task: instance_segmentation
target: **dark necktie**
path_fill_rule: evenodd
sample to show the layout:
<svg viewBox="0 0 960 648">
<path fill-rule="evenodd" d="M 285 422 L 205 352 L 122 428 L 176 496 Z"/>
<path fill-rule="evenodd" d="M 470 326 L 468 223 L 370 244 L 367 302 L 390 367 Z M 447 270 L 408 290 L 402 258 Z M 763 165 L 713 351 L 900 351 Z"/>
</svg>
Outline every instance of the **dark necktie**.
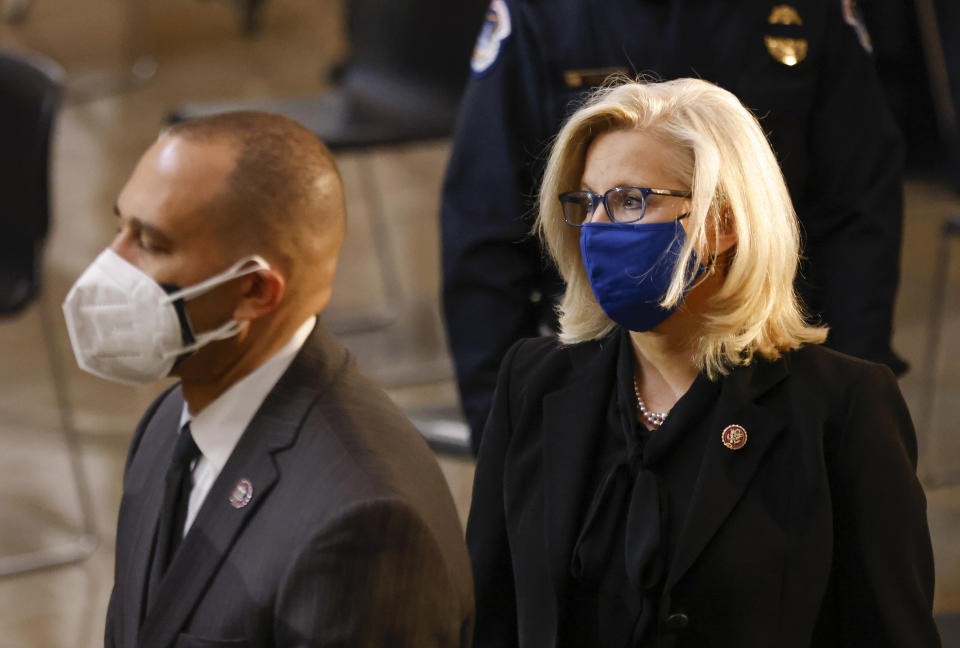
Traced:
<svg viewBox="0 0 960 648">
<path fill-rule="evenodd" d="M 163 506 L 157 528 L 155 548 L 150 575 L 149 597 L 152 602 L 161 581 L 182 539 L 189 501 L 189 495 L 191 488 L 191 463 L 201 455 L 200 451 L 193 439 L 188 422 L 180 432 L 166 476 Z"/>
</svg>

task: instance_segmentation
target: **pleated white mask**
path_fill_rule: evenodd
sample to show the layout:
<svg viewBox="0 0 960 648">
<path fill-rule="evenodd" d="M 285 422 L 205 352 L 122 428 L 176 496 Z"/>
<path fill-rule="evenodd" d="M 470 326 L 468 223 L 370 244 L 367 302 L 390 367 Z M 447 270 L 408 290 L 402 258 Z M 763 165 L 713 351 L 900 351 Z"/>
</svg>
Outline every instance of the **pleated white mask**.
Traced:
<svg viewBox="0 0 960 648">
<path fill-rule="evenodd" d="M 107 380 L 131 384 L 149 383 L 167 376 L 179 358 L 213 342 L 237 335 L 247 323 L 231 319 L 215 330 L 194 332 L 182 306 L 185 301 L 203 294 L 228 281 L 270 267 L 262 257 L 253 255 L 242 258 L 226 270 L 195 285 L 169 293 L 151 277 L 107 247 L 74 283 L 62 306 L 72 347 L 80 368 Z"/>
</svg>

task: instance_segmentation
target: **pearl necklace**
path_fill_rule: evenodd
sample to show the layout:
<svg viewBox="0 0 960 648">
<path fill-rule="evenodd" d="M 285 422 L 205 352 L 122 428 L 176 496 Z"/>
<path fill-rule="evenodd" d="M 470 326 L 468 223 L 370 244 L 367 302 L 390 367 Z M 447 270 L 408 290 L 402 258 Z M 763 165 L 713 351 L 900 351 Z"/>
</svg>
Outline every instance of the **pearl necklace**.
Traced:
<svg viewBox="0 0 960 648">
<path fill-rule="evenodd" d="M 656 412 L 648 409 L 639 393 L 638 382 L 634 376 L 633 385 L 638 408 L 643 418 L 648 424 L 654 428 L 658 428 L 662 425 L 669 413 L 670 412 Z"/>
</svg>

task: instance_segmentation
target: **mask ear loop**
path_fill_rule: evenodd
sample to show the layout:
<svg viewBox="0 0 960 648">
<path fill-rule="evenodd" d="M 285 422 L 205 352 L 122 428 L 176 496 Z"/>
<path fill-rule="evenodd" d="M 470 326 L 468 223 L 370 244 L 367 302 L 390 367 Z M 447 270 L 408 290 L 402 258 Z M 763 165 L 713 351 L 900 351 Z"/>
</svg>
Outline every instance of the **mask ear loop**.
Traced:
<svg viewBox="0 0 960 648">
<path fill-rule="evenodd" d="M 235 320 L 230 320 L 214 330 L 194 335 L 195 341 L 175 351 L 165 351 L 161 356 L 165 359 L 172 357 L 184 356 L 188 355 L 209 343 L 218 340 L 227 339 L 236 335 L 247 325 L 247 322 L 242 322 Z"/>
<path fill-rule="evenodd" d="M 228 281 L 270 268 L 269 264 L 260 255 L 251 255 L 240 260 L 224 271 L 197 284 L 166 295 L 163 303 L 173 303 L 178 301 L 182 304 L 187 300 L 203 294 Z M 162 356 L 166 359 L 172 357 L 184 357 L 213 341 L 227 339 L 236 335 L 246 326 L 248 322 L 241 322 L 231 319 L 216 329 L 200 333 L 194 332 L 191 325 L 192 342 L 176 350 L 163 352 Z M 252 267 L 241 270 L 248 263 L 255 263 Z"/>
<path fill-rule="evenodd" d="M 261 270 L 265 270 L 270 268 L 269 264 L 259 255 L 251 255 L 241 259 L 224 271 L 196 284 L 166 295 L 163 302 L 170 303 L 180 299 L 185 301 L 201 295 L 230 280 L 251 274 Z M 252 267 L 242 270 L 242 267 L 250 263 L 255 263 Z"/>
</svg>

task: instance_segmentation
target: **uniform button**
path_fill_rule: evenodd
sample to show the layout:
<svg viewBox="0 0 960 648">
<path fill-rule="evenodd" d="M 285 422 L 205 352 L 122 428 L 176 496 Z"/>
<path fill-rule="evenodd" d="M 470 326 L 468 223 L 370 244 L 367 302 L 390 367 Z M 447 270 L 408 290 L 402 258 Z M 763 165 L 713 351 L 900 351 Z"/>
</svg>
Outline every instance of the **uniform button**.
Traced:
<svg viewBox="0 0 960 648">
<path fill-rule="evenodd" d="M 685 628 L 689 623 L 689 619 L 687 615 L 682 613 L 672 613 L 665 618 L 665 627 L 670 630 L 680 630 Z"/>
</svg>

